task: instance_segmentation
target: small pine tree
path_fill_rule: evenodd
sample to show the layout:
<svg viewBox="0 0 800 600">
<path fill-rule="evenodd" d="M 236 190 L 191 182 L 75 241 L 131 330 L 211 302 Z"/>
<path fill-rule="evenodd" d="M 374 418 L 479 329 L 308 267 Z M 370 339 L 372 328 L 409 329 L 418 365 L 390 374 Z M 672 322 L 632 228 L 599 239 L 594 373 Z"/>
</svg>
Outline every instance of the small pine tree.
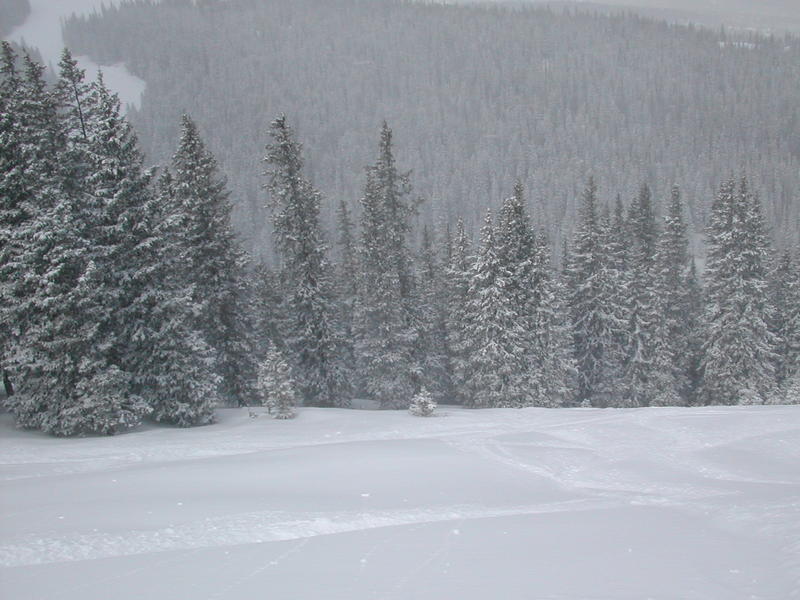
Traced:
<svg viewBox="0 0 800 600">
<path fill-rule="evenodd" d="M 297 403 L 297 394 L 295 384 L 291 374 L 291 369 L 281 353 L 275 346 L 271 346 L 264 359 L 259 366 L 257 384 L 259 396 L 263 406 L 267 407 L 269 414 L 276 419 L 292 419 L 295 415 L 294 408 Z"/>
<path fill-rule="evenodd" d="M 420 391 L 413 397 L 409 407 L 409 412 L 415 416 L 427 417 L 432 415 L 437 407 L 437 404 L 425 387 L 422 387 Z"/>
</svg>

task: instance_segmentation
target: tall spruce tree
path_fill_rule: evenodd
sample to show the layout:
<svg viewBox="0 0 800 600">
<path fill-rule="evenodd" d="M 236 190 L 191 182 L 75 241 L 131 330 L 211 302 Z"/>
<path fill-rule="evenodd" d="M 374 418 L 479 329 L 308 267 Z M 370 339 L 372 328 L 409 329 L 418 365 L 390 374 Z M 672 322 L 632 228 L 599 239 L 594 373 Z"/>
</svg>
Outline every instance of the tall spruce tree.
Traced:
<svg viewBox="0 0 800 600">
<path fill-rule="evenodd" d="M 270 131 L 273 141 L 267 147 L 267 188 L 271 195 L 275 238 L 281 255 L 287 320 L 285 327 L 285 335 L 296 384 L 306 404 L 317 406 L 349 406 L 349 398 L 346 394 L 348 387 L 341 339 L 335 329 L 336 318 L 331 277 L 331 268 L 326 258 L 326 248 L 319 222 L 320 194 L 302 174 L 301 146 L 294 138 L 294 132 L 287 124 L 283 115 L 272 122 Z"/>
<path fill-rule="evenodd" d="M 664 389 L 663 378 L 666 374 L 658 363 L 659 344 L 658 337 L 659 318 L 655 285 L 654 267 L 657 233 L 650 189 L 645 183 L 631 205 L 628 218 L 628 241 L 630 245 L 628 267 L 623 280 L 625 288 L 620 291 L 626 296 L 627 328 L 626 353 L 624 367 L 624 387 L 627 406 L 649 406 Z"/>
<path fill-rule="evenodd" d="M 181 253 L 186 261 L 184 272 L 189 279 L 198 320 L 198 328 L 215 353 L 214 371 L 221 377 L 220 398 L 229 405 L 246 405 L 252 403 L 255 397 L 256 361 L 247 305 L 248 291 L 244 281 L 246 259 L 238 244 L 230 222 L 231 207 L 225 179 L 220 173 L 215 159 L 202 140 L 196 125 L 187 114 L 181 119 L 181 135 L 178 147 L 172 161 L 172 198 L 182 214 L 184 232 L 181 236 Z"/>
<path fill-rule="evenodd" d="M 771 275 L 771 299 L 774 310 L 770 324 L 775 341 L 775 365 L 777 392 L 774 402 L 800 403 L 798 381 L 800 381 L 800 261 L 787 249 L 779 259 Z"/>
<path fill-rule="evenodd" d="M 417 278 L 419 289 L 420 315 L 420 354 L 422 366 L 421 373 L 422 385 L 437 403 L 443 401 L 452 395 L 451 370 L 447 331 L 447 313 L 444 280 L 443 258 L 440 254 L 440 249 L 430 228 L 425 225 L 422 234 L 422 245 L 418 261 L 419 271 Z"/>
<path fill-rule="evenodd" d="M 362 282 L 356 333 L 358 365 L 364 379 L 367 393 L 385 408 L 407 408 L 420 385 L 419 320 L 416 291 L 407 239 L 410 228 L 410 218 L 415 212 L 415 205 L 409 199 L 411 189 L 409 174 L 399 172 L 396 166 L 392 148 L 392 133 L 385 122 L 381 131 L 378 158 L 374 165 L 367 168 L 367 180 L 362 201 L 362 216 L 360 258 Z"/>
<path fill-rule="evenodd" d="M 707 288 L 705 318 L 707 324 L 703 349 L 701 398 L 705 404 L 760 404 L 765 402 L 772 392 L 775 383 L 774 360 L 774 338 L 769 329 L 771 309 L 769 298 L 767 273 L 768 245 L 758 198 L 751 193 L 747 180 L 743 177 L 738 184 L 732 179 L 722 184 L 713 204 L 708 236 Z"/>
<path fill-rule="evenodd" d="M 513 296 L 508 293 L 512 274 L 499 256 L 491 211 L 488 211 L 481 235 L 481 247 L 472 268 L 464 316 L 463 361 L 459 365 L 458 377 L 463 382 L 467 405 L 474 408 L 495 407 L 519 407 L 532 405 L 528 375 L 529 369 L 529 333 L 519 319 Z"/>
<path fill-rule="evenodd" d="M 504 200 L 499 212 L 495 234 L 496 253 L 499 263 L 506 272 L 505 283 L 500 291 L 507 296 L 508 306 L 516 312 L 516 320 L 523 333 L 525 349 L 521 352 L 521 356 L 525 361 L 524 366 L 510 376 L 517 379 L 513 386 L 530 391 L 525 401 L 521 398 L 517 400 L 518 406 L 526 406 L 542 398 L 538 385 L 541 374 L 533 372 L 538 358 L 534 356 L 535 314 L 538 308 L 539 298 L 537 263 L 537 243 L 525 205 L 524 190 L 519 180 L 515 185 L 513 195 Z"/>
<path fill-rule="evenodd" d="M 139 277 L 141 286 L 139 309 L 142 314 L 130 351 L 132 365 L 137 375 L 136 383 L 140 394 L 152 409 L 151 418 L 157 421 L 182 426 L 203 425 L 213 421 L 215 407 L 221 403 L 219 388 L 221 381 L 216 372 L 216 354 L 207 342 L 198 322 L 193 295 L 194 289 L 189 271 L 189 257 L 182 236 L 185 230 L 186 216 L 175 199 L 171 173 L 166 168 L 159 179 L 151 202 L 146 206 L 145 223 L 151 235 L 141 247 L 141 252 L 147 259 Z"/>
<path fill-rule="evenodd" d="M 518 385 L 530 389 L 528 401 L 531 405 L 551 407 L 559 406 L 568 401 L 569 374 L 572 370 L 569 352 L 570 346 L 560 313 L 562 309 L 558 295 L 558 288 L 553 279 L 550 264 L 550 249 L 543 235 L 537 236 L 532 228 L 525 204 L 524 190 L 520 182 L 516 183 L 513 195 L 505 200 L 500 213 L 498 227 L 498 257 L 509 273 L 508 285 L 504 289 L 517 313 L 517 321 L 525 331 L 527 350 L 523 353 L 529 363 L 515 376 L 519 378 Z"/>
<path fill-rule="evenodd" d="M 22 70 L 15 52 L 8 42 L 3 41 L 0 68 L 0 313 L 2 317 L 2 328 L 0 332 L 0 361 L 6 394 L 13 395 L 12 373 L 15 360 L 27 361 L 22 357 L 24 346 L 21 340 L 30 318 L 30 299 L 38 284 L 36 277 L 28 277 L 29 272 L 26 263 L 29 258 L 30 240 L 39 220 L 59 196 L 58 158 L 63 149 L 59 142 L 61 126 L 55 111 L 56 104 L 53 95 L 45 90 L 42 67 L 25 55 Z"/>
<path fill-rule="evenodd" d="M 344 365 L 348 372 L 347 380 L 350 394 L 361 390 L 363 386 L 358 380 L 357 373 L 355 366 L 356 361 L 354 336 L 355 328 L 354 322 L 359 294 L 359 270 L 355 232 L 350 210 L 346 202 L 341 199 L 337 212 L 338 240 L 340 259 L 337 269 L 336 295 L 337 299 L 338 327 L 341 332 L 342 340 L 341 348 Z"/>
<path fill-rule="evenodd" d="M 572 342 L 566 303 L 566 289 L 562 282 L 555 278 L 550 259 L 551 252 L 547 239 L 541 234 L 537 241 L 534 284 L 537 290 L 536 308 L 534 314 L 533 362 L 534 376 L 537 383 L 534 405 L 552 408 L 571 405 L 574 396 L 575 364 L 572 352 Z"/>
<path fill-rule="evenodd" d="M 687 297 L 689 301 L 689 313 L 692 317 L 694 330 L 688 337 L 688 362 L 689 392 L 688 401 L 690 405 L 697 405 L 702 403 L 699 397 L 702 376 L 703 338 L 706 328 L 704 306 L 705 308 L 705 291 L 701 283 L 694 257 L 692 256 L 687 281 Z"/>
<path fill-rule="evenodd" d="M 61 436 L 88 433 L 112 433 L 137 424 L 150 409 L 136 392 L 136 377 L 128 356 L 137 320 L 138 273 L 141 266 L 138 243 L 142 240 L 142 210 L 149 197 L 149 174 L 144 171 L 134 135 L 119 111 L 119 101 L 99 79 L 88 88 L 81 86 L 81 96 L 71 97 L 67 112 L 80 102 L 87 109 L 78 134 L 75 122 L 67 118 L 61 121 L 68 143 L 60 155 L 58 200 L 36 220 L 22 261 L 28 281 L 34 281 L 22 310 L 25 323 L 25 346 L 19 362 L 25 381 L 12 407 L 20 427 L 35 427 Z M 76 74 L 67 54 L 62 61 L 62 76 L 81 79 L 82 74 Z"/>
<path fill-rule="evenodd" d="M 660 391 L 650 403 L 663 404 L 687 404 L 692 396 L 692 375 L 694 358 L 693 337 L 698 335 L 700 321 L 697 299 L 692 297 L 700 292 L 691 283 L 691 264 L 688 249 L 687 227 L 684 220 L 682 199 L 679 188 L 673 187 L 663 229 L 658 241 L 654 265 L 654 288 L 658 306 L 654 348 L 655 354 L 656 380 L 659 384 Z M 670 378 L 659 381 L 658 377 L 666 372 L 670 374 Z"/>
<path fill-rule="evenodd" d="M 9 352 L 19 355 L 26 320 L 25 308 L 38 283 L 35 277 L 30 277 L 24 259 L 37 223 L 57 201 L 63 188 L 70 180 L 70 166 L 75 164 L 65 157 L 64 126 L 58 114 L 58 98 L 46 85 L 43 67 L 25 54 L 20 68 L 17 64 L 17 57 L 8 43 L 3 42 L 0 72 L 0 311 L 5 311 L 0 339 L 0 359 L 3 363 L 6 392 L 13 391 L 7 367 L 11 356 L 1 357 Z"/>
<path fill-rule="evenodd" d="M 471 243 L 465 231 L 463 220 L 459 219 L 457 223 L 453 246 L 446 272 L 446 303 L 447 314 L 446 327 L 450 357 L 451 378 L 453 389 L 454 401 L 464 405 L 468 396 L 465 377 L 469 374 L 469 368 L 467 363 L 469 348 L 465 323 L 469 286 L 471 275 L 472 258 L 470 249 Z"/>
<path fill-rule="evenodd" d="M 22 77 L 19 72 L 16 53 L 8 42 L 3 41 L 0 68 L 0 310 L 2 314 L 2 328 L 0 332 L 0 362 L 6 395 L 13 395 L 9 366 L 13 337 L 18 337 L 18 328 L 13 326 L 17 303 L 15 289 L 20 278 L 18 259 L 24 248 L 24 231 L 26 222 L 31 220 L 31 196 L 27 191 L 34 182 L 32 178 L 27 177 L 26 168 L 30 163 L 24 149 L 36 148 L 25 141 L 27 136 L 23 126 Z"/>
<path fill-rule="evenodd" d="M 582 197 L 579 222 L 574 235 L 565 275 L 577 373 L 577 399 L 581 402 L 603 407 L 621 405 L 623 397 L 621 378 L 624 355 L 620 341 L 625 335 L 627 324 L 616 275 L 613 266 L 617 260 L 607 254 L 611 236 L 610 218 L 602 219 L 598 216 L 597 201 L 597 190 L 594 179 L 590 178 Z"/>
<path fill-rule="evenodd" d="M 280 279 L 280 273 L 275 269 L 263 263 L 257 266 L 254 272 L 252 307 L 256 344 L 256 353 L 258 357 L 264 357 L 271 346 L 275 346 L 285 352 L 285 341 L 281 332 L 286 321 L 283 315 L 283 291 Z"/>
</svg>

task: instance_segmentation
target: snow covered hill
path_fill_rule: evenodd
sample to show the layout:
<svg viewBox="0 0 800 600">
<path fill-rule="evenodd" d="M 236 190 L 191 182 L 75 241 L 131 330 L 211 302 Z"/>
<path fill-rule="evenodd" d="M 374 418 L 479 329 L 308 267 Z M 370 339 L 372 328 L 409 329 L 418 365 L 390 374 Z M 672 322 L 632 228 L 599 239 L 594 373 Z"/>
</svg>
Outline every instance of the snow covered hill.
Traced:
<svg viewBox="0 0 800 600">
<path fill-rule="evenodd" d="M 118 4 L 120 0 L 30 0 L 31 12 L 25 22 L 10 33 L 8 40 L 39 49 L 45 64 L 56 70 L 64 45 L 62 33 L 62 22 L 72 15 L 86 15 L 101 11 L 101 7 Z M 123 108 L 129 105 L 138 107 L 145 89 L 145 82 L 128 71 L 124 64 L 100 65 L 91 60 L 88 56 L 77 56 L 80 66 L 86 70 L 88 80 L 94 80 L 99 69 L 103 71 L 105 82 L 111 90 L 119 95 Z"/>
<path fill-rule="evenodd" d="M 467 410 L 443 407 L 435 418 L 414 418 L 404 412 L 302 409 L 294 422 L 248 418 L 247 410 L 223 410 L 215 426 L 183 430 L 151 427 L 113 438 L 58 439 L 15 430 L 5 414 L 0 425 L 0 597 L 17 600 L 126 599 L 481 599 L 790 599 L 800 595 L 800 406 L 682 409 L 596 410 Z"/>
</svg>

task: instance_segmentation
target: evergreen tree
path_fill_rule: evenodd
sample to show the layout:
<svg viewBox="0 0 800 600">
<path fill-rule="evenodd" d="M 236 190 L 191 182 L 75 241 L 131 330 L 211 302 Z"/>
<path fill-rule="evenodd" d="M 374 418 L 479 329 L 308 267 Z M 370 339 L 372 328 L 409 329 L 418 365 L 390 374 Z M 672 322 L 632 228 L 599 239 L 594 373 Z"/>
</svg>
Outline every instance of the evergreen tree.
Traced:
<svg viewBox="0 0 800 600">
<path fill-rule="evenodd" d="M 337 214 L 339 239 L 340 261 L 337 271 L 337 279 L 336 294 L 337 300 L 339 328 L 342 334 L 342 348 L 343 362 L 348 372 L 347 380 L 350 394 L 355 390 L 361 390 L 362 386 L 357 379 L 355 365 L 356 360 L 354 339 L 355 331 L 354 319 L 357 311 L 356 306 L 359 296 L 359 269 L 354 226 L 347 203 L 343 199 L 339 205 Z"/>
<path fill-rule="evenodd" d="M 256 373 L 251 324 L 247 307 L 248 290 L 244 282 L 245 257 L 238 245 L 230 223 L 231 206 L 225 180 L 220 174 L 216 161 L 201 139 L 196 125 L 189 116 L 183 115 L 181 123 L 181 135 L 178 147 L 172 161 L 172 198 L 182 216 L 181 253 L 186 262 L 182 272 L 192 290 L 192 299 L 198 319 L 198 328 L 215 353 L 214 372 L 221 378 L 220 395 L 222 401 L 232 405 L 248 405 L 253 398 Z"/>
<path fill-rule="evenodd" d="M 705 404 L 760 404 L 765 402 L 774 387 L 774 339 L 768 327 L 771 310 L 768 294 L 767 268 L 768 246 L 758 199 L 751 193 L 746 179 L 742 178 L 738 185 L 732 180 L 722 184 L 712 206 L 711 222 L 708 231 L 708 245 L 706 313 L 706 328 L 702 366 L 703 376 L 701 396 Z"/>
<path fill-rule="evenodd" d="M 771 322 L 771 329 L 776 339 L 776 384 L 781 385 L 800 365 L 800 264 L 790 251 L 786 250 L 779 259 L 771 277 L 771 301 L 775 310 Z"/>
<path fill-rule="evenodd" d="M 255 270 L 254 275 L 252 308 L 256 342 L 257 356 L 265 356 L 272 344 L 281 349 L 285 346 L 281 331 L 286 320 L 282 315 L 283 307 L 283 293 L 280 275 L 277 271 L 262 263 Z"/>
<path fill-rule="evenodd" d="M 627 324 L 621 300 L 618 279 L 612 267 L 616 261 L 606 251 L 610 244 L 611 233 L 608 218 L 603 224 L 597 214 L 597 191 L 594 179 L 590 178 L 582 198 L 579 224 L 575 233 L 565 276 L 568 289 L 568 300 L 577 372 L 577 400 L 597 406 L 619 405 L 624 397 L 620 380 L 624 356 L 620 341 L 625 335 Z"/>
<path fill-rule="evenodd" d="M 775 341 L 775 365 L 777 392 L 774 402 L 800 403 L 800 399 L 798 382 L 800 378 L 800 261 L 787 249 L 782 255 L 771 275 L 771 299 L 774 310 L 770 324 Z"/>
<path fill-rule="evenodd" d="M 502 270 L 506 272 L 506 280 L 500 292 L 506 295 L 508 306 L 517 313 L 515 319 L 523 334 L 521 341 L 525 346 L 520 356 L 526 361 L 523 368 L 510 376 L 518 379 L 512 385 L 521 389 L 528 389 L 530 393 L 526 401 L 518 400 L 521 407 L 543 399 L 539 386 L 541 375 L 540 368 L 534 373 L 534 367 L 538 365 L 538 357 L 534 355 L 535 315 L 539 307 L 540 295 L 537 267 L 537 243 L 525 205 L 524 192 L 521 182 L 516 182 L 514 190 L 514 194 L 503 201 L 499 214 L 495 237 L 497 257 Z"/>
<path fill-rule="evenodd" d="M 784 381 L 782 388 L 782 392 L 778 398 L 780 403 L 796 405 L 800 404 L 800 369 Z"/>
<path fill-rule="evenodd" d="M 17 56 L 8 42 L 3 41 L 1 46 L 2 54 L 0 68 L 0 310 L 3 316 L 0 332 L 0 368 L 2 372 L 5 391 L 7 396 L 13 395 L 13 386 L 10 379 L 7 354 L 11 343 L 12 328 L 7 316 L 14 303 L 10 294 L 13 283 L 16 279 L 13 265 L 18 251 L 10 240 L 16 234 L 17 208 L 19 193 L 14 175 L 21 173 L 20 148 L 16 135 L 18 131 L 18 112 L 20 108 L 18 100 L 20 81 L 17 69 Z"/>
<path fill-rule="evenodd" d="M 571 404 L 573 397 L 573 388 L 576 371 L 572 348 L 572 342 L 566 303 L 566 290 L 563 284 L 555 278 L 550 260 L 550 247 L 545 238 L 540 236 L 536 253 L 535 272 L 535 284 L 538 294 L 534 316 L 534 335 L 533 360 L 535 377 L 537 382 L 534 405 L 546 407 L 557 407 Z"/>
<path fill-rule="evenodd" d="M 544 236 L 536 236 L 525 207 L 524 190 L 520 182 L 515 185 L 514 194 L 504 201 L 500 215 L 498 229 L 498 256 L 510 275 L 505 291 L 509 296 L 510 306 L 515 307 L 518 322 L 525 332 L 527 349 L 524 354 L 528 361 L 526 368 L 516 375 L 520 379 L 517 385 L 530 389 L 529 402 L 534 405 L 550 407 L 559 406 L 568 401 L 569 374 L 572 370 L 568 337 L 562 318 L 558 286 L 553 280 L 550 262 L 550 249 Z"/>
<path fill-rule="evenodd" d="M 422 366 L 421 371 L 422 385 L 428 390 L 431 397 L 440 402 L 451 395 L 450 364 L 447 331 L 447 312 L 442 263 L 431 229 L 426 225 L 422 233 L 422 246 L 419 259 L 419 273 L 417 279 L 419 283 L 420 321 L 420 353 Z"/>
<path fill-rule="evenodd" d="M 274 142 L 267 146 L 268 180 L 267 187 L 271 195 L 274 214 L 274 233 L 282 259 L 282 273 L 286 292 L 286 339 L 292 362 L 295 379 L 305 404 L 321 406 L 348 406 L 349 400 L 345 393 L 348 387 L 341 342 L 335 330 L 335 308 L 332 301 L 333 287 L 330 278 L 330 267 L 325 256 L 326 248 L 319 223 L 320 195 L 302 175 L 301 145 L 295 141 L 292 129 L 288 127 L 285 117 L 281 116 L 272 122 L 270 132 Z"/>
<path fill-rule="evenodd" d="M 427 417 L 432 415 L 437 407 L 437 402 L 432 397 L 425 387 L 422 387 L 420 391 L 415 395 L 410 404 L 409 411 L 412 415 L 417 416 Z"/>
<path fill-rule="evenodd" d="M 59 63 L 59 78 L 56 88 L 56 94 L 63 112 L 67 134 L 72 144 L 78 146 L 89 141 L 89 123 L 92 118 L 90 102 L 89 103 L 90 85 L 85 79 L 85 71 L 79 68 L 77 62 L 72 56 L 69 50 L 65 48 L 62 53 L 61 59 Z"/>
<path fill-rule="evenodd" d="M 263 360 L 259 366 L 257 386 L 262 405 L 267 407 L 270 415 L 276 419 L 292 419 L 295 415 L 294 408 L 297 403 L 297 394 L 294 380 L 291 376 L 291 369 L 281 353 L 275 346 L 270 346 Z"/>
<path fill-rule="evenodd" d="M 17 64 L 17 57 L 8 42 L 3 42 L 0 69 L 0 311 L 3 315 L 0 333 L 0 358 L 6 391 L 14 393 L 9 372 L 13 354 L 20 354 L 25 324 L 31 315 L 24 313 L 30 306 L 27 302 L 38 284 L 35 278 L 26 277 L 25 256 L 38 220 L 56 201 L 63 186 L 63 130 L 56 111 L 57 103 L 52 93 L 46 89 L 43 67 L 25 54 L 21 72 Z"/>
<path fill-rule="evenodd" d="M 701 385 L 702 374 L 703 338 L 706 328 L 704 308 L 705 304 L 705 292 L 700 282 L 694 257 L 692 257 L 687 282 L 687 296 L 689 303 L 690 326 L 694 328 L 688 333 L 688 349 L 687 356 L 689 387 L 689 394 L 687 400 L 690 405 L 696 405 L 701 403 L 698 396 Z"/>
<path fill-rule="evenodd" d="M 26 381 L 12 407 L 20 427 L 36 427 L 58 435 L 93 433 L 112 433 L 137 424 L 150 409 L 135 390 L 136 377 L 128 354 L 138 316 L 137 302 L 142 210 L 148 198 L 149 175 L 144 171 L 134 135 L 119 113 L 119 103 L 99 78 L 79 100 L 88 107 L 91 117 L 83 125 L 86 135 L 77 136 L 67 128 L 67 139 L 73 140 L 62 154 L 62 178 L 57 202 L 37 220 L 23 261 L 28 278 L 36 280 L 22 313 L 27 316 L 23 360 L 19 360 Z M 74 176 L 85 172 L 83 180 Z"/>
<path fill-rule="evenodd" d="M 152 410 L 151 419 L 182 426 L 203 425 L 214 421 L 214 409 L 221 401 L 219 394 L 220 378 L 216 371 L 216 354 L 207 342 L 196 317 L 196 306 L 192 296 L 194 290 L 188 270 L 188 255 L 182 242 L 186 217 L 174 197 L 173 181 L 169 171 L 165 170 L 158 183 L 153 199 L 147 206 L 146 222 L 151 232 L 150 240 L 141 248 L 147 260 L 141 276 L 142 283 L 139 301 L 142 314 L 131 348 L 132 362 L 138 376 L 137 384 L 141 394 Z"/>
<path fill-rule="evenodd" d="M 472 264 L 470 249 L 470 241 L 465 232 L 463 221 L 459 219 L 456 226 L 456 232 L 452 251 L 446 273 L 446 299 L 445 304 L 447 311 L 446 329 L 447 333 L 447 343 L 450 354 L 451 379 L 453 386 L 454 401 L 460 404 L 466 403 L 467 393 L 465 377 L 469 370 L 467 364 L 469 345 L 465 325 L 466 311 Z"/>
<path fill-rule="evenodd" d="M 416 292 L 406 237 L 410 230 L 410 219 L 416 208 L 408 199 L 411 191 L 408 174 L 400 173 L 396 167 L 392 149 L 392 132 L 384 122 L 381 134 L 378 159 L 375 164 L 367 168 L 367 181 L 362 201 L 362 218 L 360 254 L 362 282 L 356 333 L 358 364 L 366 385 L 366 392 L 385 408 L 405 408 L 420 384 L 419 321 Z"/>
<path fill-rule="evenodd" d="M 625 404 L 629 406 L 649 406 L 666 388 L 674 388 L 673 384 L 662 381 L 671 371 L 664 372 L 663 365 L 658 364 L 659 343 L 658 336 L 659 318 L 654 273 L 654 264 L 657 234 L 650 190 L 645 183 L 629 209 L 628 226 L 630 248 L 628 270 L 621 279 L 625 287 L 621 291 L 626 295 L 626 309 L 628 319 L 624 373 Z"/>
<path fill-rule="evenodd" d="M 601 370 L 603 383 L 600 388 L 601 405 L 618 408 L 638 406 L 633 397 L 633 388 L 626 379 L 630 358 L 633 354 L 632 317 L 632 255 L 628 236 L 623 243 L 622 238 L 631 234 L 628 229 L 616 230 L 616 216 L 613 217 L 605 206 L 598 221 L 601 275 L 598 279 L 598 288 L 600 292 L 600 322 L 605 322 L 609 328 L 609 344 L 604 352 L 606 359 Z"/>
<path fill-rule="evenodd" d="M 497 407 L 519 407 L 532 405 L 531 392 L 527 376 L 529 369 L 529 335 L 523 324 L 519 322 L 517 310 L 512 296 L 506 292 L 512 275 L 499 257 L 491 214 L 488 210 L 482 233 L 481 247 L 472 269 L 464 315 L 463 362 L 457 364 L 457 374 L 465 389 L 465 403 L 472 408 Z"/>
<path fill-rule="evenodd" d="M 655 373 L 658 377 L 668 372 L 672 378 L 660 381 L 656 378 L 660 388 L 658 404 L 686 404 L 691 396 L 691 374 L 693 366 L 692 336 L 696 336 L 700 323 L 696 299 L 692 298 L 700 292 L 690 281 L 691 264 L 688 249 L 687 227 L 683 215 L 683 204 L 679 188 L 673 187 L 667 214 L 664 219 L 664 228 L 659 238 L 654 263 L 654 283 L 655 297 L 658 303 L 658 319 L 655 331 Z"/>
</svg>

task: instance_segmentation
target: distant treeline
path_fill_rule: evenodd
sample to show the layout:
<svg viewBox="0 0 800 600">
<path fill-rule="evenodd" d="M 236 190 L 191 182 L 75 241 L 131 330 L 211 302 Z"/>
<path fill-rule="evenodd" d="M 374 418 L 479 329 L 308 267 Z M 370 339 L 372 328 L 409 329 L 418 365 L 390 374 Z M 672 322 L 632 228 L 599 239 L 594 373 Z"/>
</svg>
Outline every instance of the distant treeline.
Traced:
<svg viewBox="0 0 800 600">
<path fill-rule="evenodd" d="M 800 41 L 797 37 L 740 36 L 626 16 L 611 16 L 519 6 L 460 6 L 391 0 L 239 0 L 217 1 L 165 0 L 127 3 L 67 22 L 66 39 L 73 49 L 109 63 L 123 61 L 148 84 L 141 108 L 128 113 L 149 159 L 160 164 L 170 158 L 181 111 L 189 111 L 201 125 L 231 184 L 235 224 L 253 253 L 272 255 L 271 233 L 265 225 L 260 156 L 263 132 L 273 115 L 288 111 L 309 147 L 308 174 L 330 198 L 345 200 L 356 214 L 373 132 L 385 118 L 400 134 L 396 144 L 414 175 L 416 193 L 425 198 L 419 219 L 428 223 L 463 216 L 468 232 L 480 229 L 487 198 L 499 202 L 510 182 L 521 180 L 535 219 L 558 249 L 576 225 L 580 193 L 592 173 L 603 189 L 634 198 L 642 181 L 651 182 L 654 199 L 668 199 L 673 183 L 682 187 L 692 245 L 702 253 L 700 238 L 717 185 L 734 171 L 746 171 L 764 195 L 763 213 L 779 247 L 797 242 L 800 209 Z M 334 226 L 333 211 L 323 208 L 322 223 L 329 236 Z M 656 202 L 655 211 L 664 215 L 667 205 Z"/>
</svg>

